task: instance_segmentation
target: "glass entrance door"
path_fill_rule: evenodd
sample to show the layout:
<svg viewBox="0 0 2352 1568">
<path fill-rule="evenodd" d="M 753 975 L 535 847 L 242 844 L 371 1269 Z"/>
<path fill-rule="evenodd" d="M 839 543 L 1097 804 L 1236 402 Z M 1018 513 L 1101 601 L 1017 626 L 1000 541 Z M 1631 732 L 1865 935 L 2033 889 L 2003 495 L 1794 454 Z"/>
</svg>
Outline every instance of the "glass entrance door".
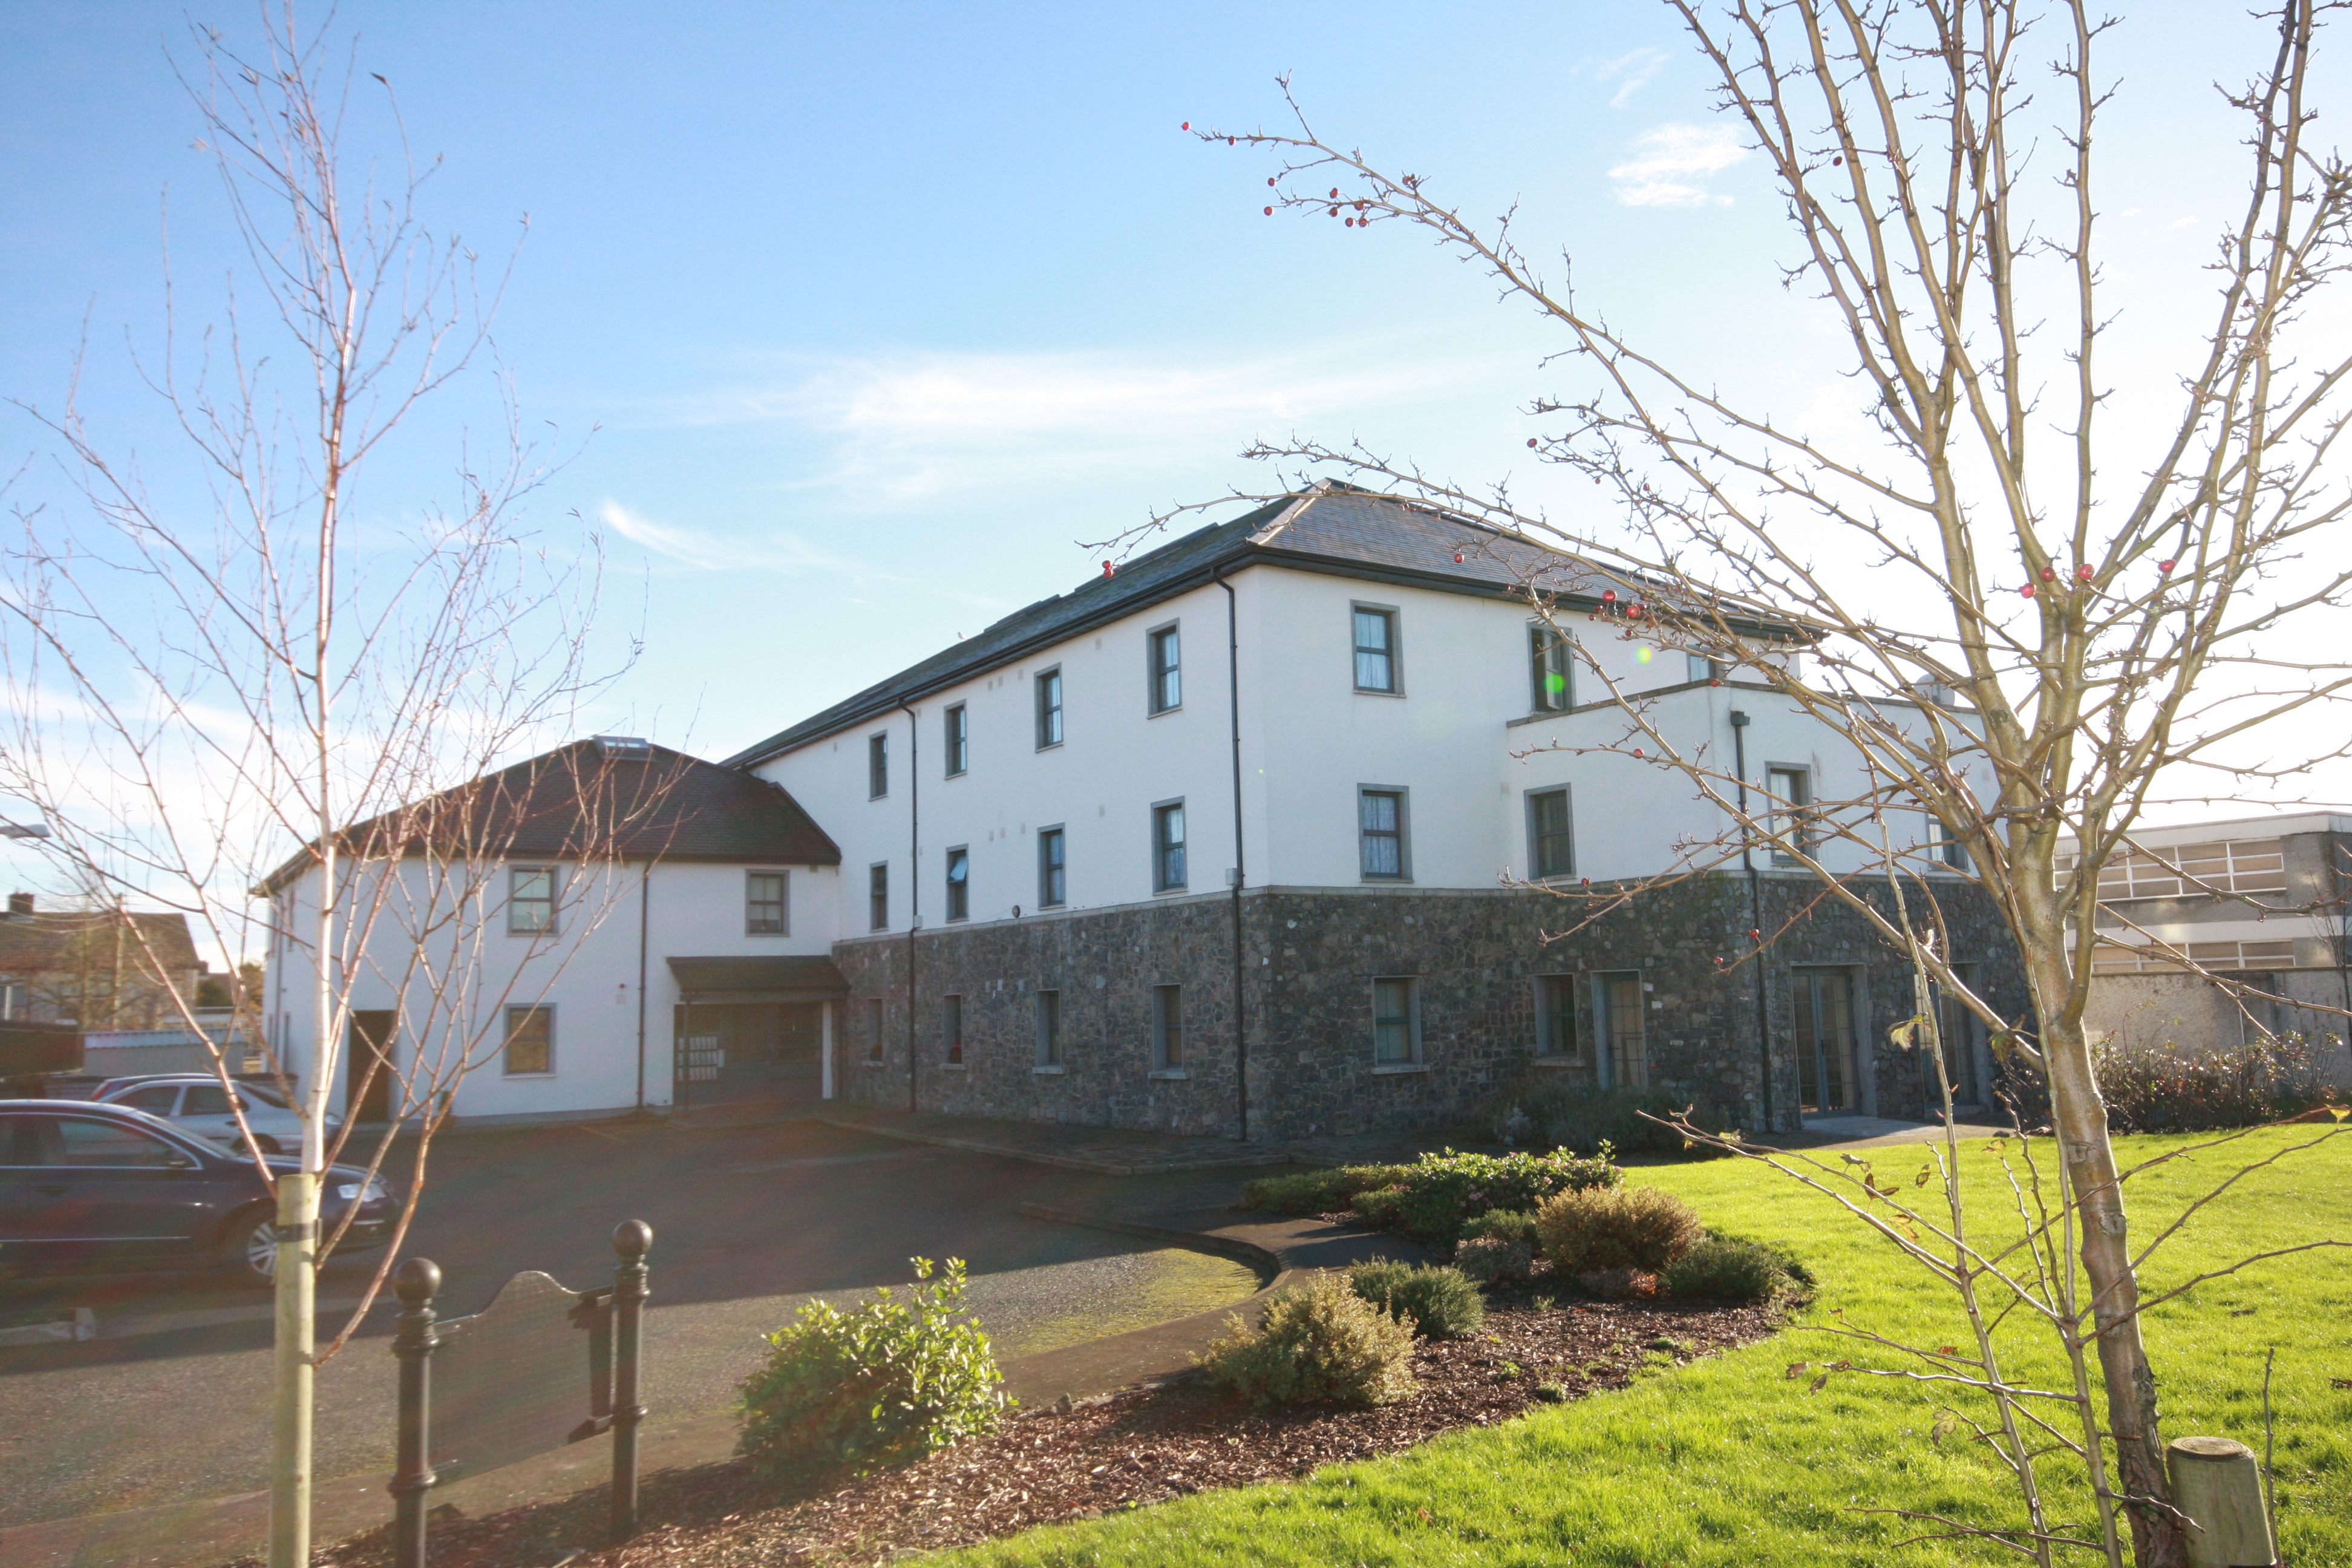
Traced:
<svg viewBox="0 0 2352 1568">
<path fill-rule="evenodd" d="M 1800 1068 L 1801 1110 L 1819 1114 L 1850 1112 L 1856 1109 L 1853 978 L 1846 971 L 1798 969 L 1791 972 L 1795 1020 L 1795 1041 Z"/>
</svg>

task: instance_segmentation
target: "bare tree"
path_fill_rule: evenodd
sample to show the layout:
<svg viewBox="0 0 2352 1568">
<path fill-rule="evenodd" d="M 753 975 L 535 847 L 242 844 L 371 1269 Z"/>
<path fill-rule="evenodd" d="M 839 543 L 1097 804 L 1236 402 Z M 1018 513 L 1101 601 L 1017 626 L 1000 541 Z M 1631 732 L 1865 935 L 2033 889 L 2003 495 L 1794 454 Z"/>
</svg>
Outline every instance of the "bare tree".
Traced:
<svg viewBox="0 0 2352 1568">
<path fill-rule="evenodd" d="M 535 1001 L 620 890 L 616 847 L 665 787 L 646 763 L 579 745 L 503 773 L 492 767 L 567 721 L 596 686 L 586 635 L 599 574 L 533 539 L 520 509 L 548 471 L 498 376 L 502 426 L 488 445 L 453 435 L 454 503 L 394 503 L 363 489 L 428 400 L 484 362 L 502 278 L 485 292 L 471 249 L 428 228 L 416 205 L 433 170 L 410 159 L 388 82 L 367 81 L 288 5 L 263 5 L 256 49 L 198 28 L 188 87 L 245 256 L 246 310 L 233 287 L 217 319 L 191 335 L 170 305 L 160 358 L 133 357 L 178 432 L 186 463 L 157 479 L 90 430 L 75 395 L 54 414 L 24 405 L 57 442 L 70 505 L 18 505 L 21 537 L 6 557 L 5 657 L 11 726 L 0 749 L 0 789 L 28 803 L 53 831 L 46 845 L 74 879 L 129 905 L 184 912 L 214 951 L 240 964 L 266 947 L 283 990 L 272 1044 L 304 1036 L 300 1150 L 272 1159 L 246 1129 L 246 1146 L 277 1192 L 233 1242 L 275 1281 L 271 1563 L 309 1563 L 311 1380 L 367 1309 L 321 1353 L 315 1343 L 314 1279 L 358 1206 L 341 1193 L 341 1223 L 321 1236 L 322 1176 L 347 1159 L 373 1184 L 399 1144 L 408 1201 L 367 1295 L 379 1289 L 422 1185 L 431 1141 L 464 1074 L 504 1047 L 501 1003 Z M 404 1043 L 388 1098 L 389 1129 L 366 1149 L 329 1120 L 357 1005 L 389 997 Z M 484 942 L 507 899 L 493 879 L 520 835 L 544 858 L 573 868 L 562 920 L 489 965 Z M 351 153 L 346 124 L 364 118 L 393 140 L 389 170 Z M 195 1028 L 192 994 L 174 1000 L 178 1019 Z"/>
<path fill-rule="evenodd" d="M 1723 838 L 1686 847 L 1685 873 L 1772 842 L 2047 1079 L 2059 1151 L 2060 1225 L 2089 1286 L 2079 1306 L 2105 1405 L 2085 1434 L 2102 1510 L 2119 1503 L 2141 1564 L 2181 1563 L 2184 1528 L 2169 1503 L 2136 1250 L 2083 1016 L 2099 942 L 2098 876 L 2159 796 L 2236 799 L 2345 753 L 2341 704 L 2352 674 L 2310 624 L 2347 599 L 2339 537 L 2352 496 L 2333 461 L 2352 360 L 2313 344 L 2308 323 L 2345 267 L 2352 170 L 2312 140 L 2310 93 L 2321 5 L 2292 0 L 2269 12 L 2276 47 L 2223 96 L 2244 125 L 2244 197 L 2205 263 L 2212 291 L 2205 327 L 2173 373 L 2172 409 L 2156 428 L 2113 429 L 2100 361 L 2113 307 L 2096 257 L 2099 126 L 2111 91 L 2096 62 L 2109 24 L 2079 0 L 1992 0 L 1955 7 L 1894 0 L 1664 0 L 1706 63 L 1720 107 L 1767 164 L 1784 204 L 1795 258 L 1784 279 L 1833 312 L 1864 429 L 1817 438 L 1634 339 L 1519 251 L 1509 214 L 1483 224 L 1441 200 L 1430 184 L 1318 135 L 1302 113 L 1286 132 L 1200 134 L 1279 155 L 1269 206 L 1364 226 L 1408 226 L 1470 262 L 1563 334 L 1557 367 L 1574 389 L 1538 402 L 1532 448 L 1612 499 L 1631 537 L 1607 542 L 1516 500 L 1507 484 L 1456 485 L 1361 445 L 1263 443 L 1253 456 L 1358 473 L 1604 564 L 1616 626 L 1702 656 L 1848 740 L 1870 784 L 1846 800 L 1773 799 L 1653 704 L 1619 690 L 1627 733 L 1601 743 L 1695 784 L 1729 826 Z M 1856 870 L 1917 858 L 1916 845 L 1839 861 L 1826 847 L 1880 839 L 1890 810 L 1924 813 L 2008 924 L 2027 971 L 2031 1018 L 2000 1016 Z M 2057 153 L 2045 177 L 2028 177 L 2033 148 Z"/>
</svg>

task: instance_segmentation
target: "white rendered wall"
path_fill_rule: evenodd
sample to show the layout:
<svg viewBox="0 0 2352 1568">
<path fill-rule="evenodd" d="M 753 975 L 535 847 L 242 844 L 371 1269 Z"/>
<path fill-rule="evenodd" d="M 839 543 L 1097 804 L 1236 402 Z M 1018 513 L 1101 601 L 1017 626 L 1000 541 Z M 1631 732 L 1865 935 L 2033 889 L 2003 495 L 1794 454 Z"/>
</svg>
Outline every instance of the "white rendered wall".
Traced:
<svg viewBox="0 0 2352 1568">
<path fill-rule="evenodd" d="M 403 1009 L 404 1028 L 395 1048 L 404 1071 L 422 1050 L 445 1080 L 469 1043 L 473 1063 L 456 1088 L 452 1109 L 460 1118 L 623 1110 L 639 1104 L 638 986 L 642 950 L 645 984 L 643 1103 L 656 1107 L 671 1100 L 672 1012 L 679 994 L 666 961 L 671 956 L 828 955 L 838 934 L 839 876 L 834 867 L 761 866 L 788 872 L 788 933 L 780 937 L 746 932 L 745 865 L 637 865 L 566 870 L 559 930 L 552 939 L 509 935 L 506 929 L 503 869 L 489 879 L 489 894 L 431 944 L 423 970 L 412 966 L 400 893 L 386 900 L 350 984 L 353 1011 Z M 310 953 L 299 944 L 286 949 L 267 981 L 288 1071 L 307 1079 L 316 1050 Z M 551 1072 L 508 1076 L 499 1051 L 505 1005 L 541 1005 L 555 1008 Z M 292 930 L 305 933 L 316 907 L 316 875 L 296 883 Z M 403 867 L 407 908 L 423 909 L 423 870 Z M 341 1111 L 346 1073 L 338 1052 L 331 1103 Z M 450 1001 L 436 1004 L 438 977 L 453 975 Z M 649 898 L 641 947 L 640 898 Z M 346 920 L 358 906 L 346 899 Z"/>
</svg>

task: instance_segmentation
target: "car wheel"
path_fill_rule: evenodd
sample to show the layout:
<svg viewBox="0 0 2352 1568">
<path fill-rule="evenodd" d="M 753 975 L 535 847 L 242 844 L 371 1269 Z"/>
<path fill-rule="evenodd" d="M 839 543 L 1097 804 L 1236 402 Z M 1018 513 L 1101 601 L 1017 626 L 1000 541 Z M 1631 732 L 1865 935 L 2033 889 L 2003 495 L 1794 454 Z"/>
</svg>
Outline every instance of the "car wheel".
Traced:
<svg viewBox="0 0 2352 1568">
<path fill-rule="evenodd" d="M 263 1154 L 278 1154 L 283 1152 L 280 1143 L 275 1137 L 265 1134 L 254 1134 L 254 1142 Z"/>
<path fill-rule="evenodd" d="M 239 1216 L 231 1226 L 221 1256 L 223 1266 L 238 1278 L 255 1283 L 274 1283 L 278 1250 L 278 1231 L 274 1212 L 265 1207 L 257 1207 Z"/>
</svg>

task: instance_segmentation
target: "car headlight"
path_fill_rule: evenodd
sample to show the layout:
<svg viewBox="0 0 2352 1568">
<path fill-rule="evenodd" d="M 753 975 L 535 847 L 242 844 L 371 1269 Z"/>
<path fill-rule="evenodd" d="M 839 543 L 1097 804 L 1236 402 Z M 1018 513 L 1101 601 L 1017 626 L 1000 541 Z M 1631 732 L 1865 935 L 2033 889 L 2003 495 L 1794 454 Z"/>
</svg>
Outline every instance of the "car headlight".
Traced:
<svg viewBox="0 0 2352 1568">
<path fill-rule="evenodd" d="M 385 1188 L 380 1179 L 371 1178 L 363 1183 L 341 1183 L 336 1189 L 338 1199 L 346 1202 L 356 1200 L 362 1203 L 375 1202 L 386 1197 Z"/>
</svg>

